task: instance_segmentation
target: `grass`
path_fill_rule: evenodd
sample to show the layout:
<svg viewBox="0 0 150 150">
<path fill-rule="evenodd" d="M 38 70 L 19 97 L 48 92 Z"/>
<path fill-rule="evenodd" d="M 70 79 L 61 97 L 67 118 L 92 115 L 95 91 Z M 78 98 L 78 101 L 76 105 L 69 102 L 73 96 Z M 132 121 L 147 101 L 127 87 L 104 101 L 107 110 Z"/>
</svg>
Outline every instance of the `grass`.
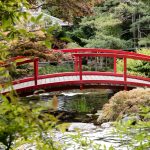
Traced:
<svg viewBox="0 0 150 150">
<path fill-rule="evenodd" d="M 82 99 L 78 99 L 74 101 L 71 101 L 73 102 L 69 104 L 69 107 L 74 110 L 78 112 L 90 112 L 91 108 L 89 107 L 86 99 L 85 98 L 84 96 Z"/>
</svg>

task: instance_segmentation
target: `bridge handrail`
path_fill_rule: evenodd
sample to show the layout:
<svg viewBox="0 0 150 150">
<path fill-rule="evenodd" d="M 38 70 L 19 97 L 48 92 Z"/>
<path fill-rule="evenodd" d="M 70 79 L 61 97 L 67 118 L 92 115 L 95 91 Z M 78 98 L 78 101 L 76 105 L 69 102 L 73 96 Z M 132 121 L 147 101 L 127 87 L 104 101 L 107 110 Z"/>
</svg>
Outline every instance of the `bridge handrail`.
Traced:
<svg viewBox="0 0 150 150">
<path fill-rule="evenodd" d="M 125 58 L 133 59 L 138 60 L 150 61 L 150 56 L 144 55 L 140 54 L 142 55 L 131 54 L 133 53 L 129 54 L 126 54 L 128 55 L 121 53 L 123 54 L 117 53 L 113 54 L 115 53 L 73 53 L 74 56 L 79 57 L 91 57 L 96 56 L 94 57 L 99 56 L 110 57 Z"/>
<path fill-rule="evenodd" d="M 121 54 L 134 55 L 139 56 L 143 56 L 143 57 L 148 55 L 140 54 L 138 53 L 125 51 L 121 49 L 116 50 L 114 49 L 108 49 L 94 48 L 78 48 L 74 49 L 64 49 L 58 50 L 63 52 L 66 53 L 90 53 L 88 52 L 95 53 L 108 53 Z"/>
<path fill-rule="evenodd" d="M 127 81 L 127 76 L 128 78 L 127 71 L 127 59 L 133 59 L 137 60 L 150 61 L 150 56 L 145 55 L 141 54 L 138 54 L 134 52 L 129 52 L 121 50 L 104 49 L 96 48 L 78 48 L 76 49 L 65 49 L 61 50 L 62 52 L 67 53 L 72 53 L 72 54 L 75 58 L 74 69 L 75 67 L 75 72 L 62 74 L 63 73 L 59 74 L 61 73 L 56 74 L 39 76 L 38 73 L 38 58 L 36 58 L 32 60 L 26 60 L 23 62 L 18 62 L 17 65 L 18 65 L 31 62 L 33 61 L 34 63 L 34 77 L 28 78 L 30 80 L 34 79 L 35 83 L 36 86 L 37 84 L 37 80 L 40 79 L 49 77 L 53 77 L 57 75 L 59 75 L 57 76 L 63 75 L 63 76 L 71 74 L 74 75 L 79 75 L 81 82 L 82 80 L 82 75 L 83 75 L 86 73 L 82 71 L 82 58 L 85 57 L 96 57 L 101 56 L 106 57 L 110 57 L 114 58 L 114 70 L 113 75 L 117 75 L 117 65 L 116 67 L 117 62 L 117 58 L 123 58 L 124 67 L 123 78 L 124 76 L 124 81 L 126 84 Z M 125 89 L 128 87 L 125 85 Z M 26 80 L 24 79 L 23 79 L 22 82 Z M 26 81 L 28 81 L 27 79 Z M 15 85 L 15 82 L 14 83 Z"/>
</svg>

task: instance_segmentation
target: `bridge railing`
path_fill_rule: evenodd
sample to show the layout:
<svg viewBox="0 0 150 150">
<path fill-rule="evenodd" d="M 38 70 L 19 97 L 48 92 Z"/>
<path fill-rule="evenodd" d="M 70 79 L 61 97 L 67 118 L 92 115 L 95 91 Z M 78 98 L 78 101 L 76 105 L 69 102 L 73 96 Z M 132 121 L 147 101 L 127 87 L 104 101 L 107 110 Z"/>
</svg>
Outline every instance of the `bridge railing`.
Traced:
<svg viewBox="0 0 150 150">
<path fill-rule="evenodd" d="M 19 65 L 26 64 L 33 63 L 34 69 L 34 76 L 27 79 L 23 79 L 19 81 L 21 82 L 27 81 L 30 80 L 28 81 L 33 80 L 34 80 L 35 84 L 36 85 L 37 85 L 38 75 L 38 67 L 39 69 L 38 64 L 39 58 L 35 57 L 37 58 L 29 58 L 22 56 L 17 56 L 19 57 L 15 57 L 10 60 L 10 61 L 15 62 L 16 62 L 16 66 L 21 66 Z M 12 82 L 15 83 L 17 83 L 17 81 Z"/>
<path fill-rule="evenodd" d="M 150 63 L 150 56 L 145 55 L 141 54 L 138 54 L 134 52 L 129 52 L 120 50 L 104 49 L 97 49 L 85 48 L 81 48 L 79 49 L 65 49 L 61 50 L 62 52 L 67 53 L 72 53 L 72 55 L 75 59 L 74 60 L 74 69 L 75 71 L 79 76 L 81 83 L 81 88 L 82 86 L 82 80 L 84 73 L 82 67 L 82 59 L 85 57 L 106 57 L 113 58 L 113 74 L 116 75 L 117 73 L 117 59 L 123 59 L 124 68 L 123 73 L 124 85 L 124 89 L 127 89 L 127 59 L 133 59 L 138 60 L 149 61 Z M 31 59 L 16 63 L 18 64 L 16 65 L 21 65 L 21 64 L 33 62 L 34 64 L 34 77 L 28 78 L 29 79 L 24 79 L 20 82 L 24 82 L 25 80 L 30 81 L 34 79 L 35 87 L 37 84 L 38 79 L 46 77 L 46 75 L 44 76 L 39 76 L 39 73 L 38 68 L 39 70 L 38 63 L 38 58 L 33 58 L 35 59 Z"/>
<path fill-rule="evenodd" d="M 114 58 L 114 74 L 118 73 L 117 72 L 117 58 L 119 58 L 123 59 L 124 68 L 123 71 L 124 85 L 124 89 L 127 90 L 127 59 L 131 59 L 138 60 L 149 61 L 150 63 L 150 56 L 142 55 L 144 54 L 139 54 L 132 52 L 116 51 L 112 51 L 108 50 L 104 51 L 104 50 L 97 51 L 97 49 L 95 54 L 92 50 L 92 53 L 73 53 L 73 55 L 74 55 L 76 59 L 75 60 L 79 62 L 77 63 L 75 63 L 75 68 L 78 68 L 75 70 L 79 71 L 80 76 L 80 80 L 82 81 L 82 74 L 83 76 L 82 67 L 82 58 L 85 57 L 109 57 Z M 89 49 L 86 51 L 90 51 Z M 79 70 L 78 69 L 79 67 Z"/>
</svg>

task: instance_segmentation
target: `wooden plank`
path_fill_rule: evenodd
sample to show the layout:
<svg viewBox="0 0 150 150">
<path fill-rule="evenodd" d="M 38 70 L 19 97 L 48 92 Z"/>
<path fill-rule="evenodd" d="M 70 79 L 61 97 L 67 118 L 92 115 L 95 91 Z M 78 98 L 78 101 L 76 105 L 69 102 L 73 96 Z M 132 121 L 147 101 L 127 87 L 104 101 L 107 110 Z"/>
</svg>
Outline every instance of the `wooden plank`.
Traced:
<svg viewBox="0 0 150 150">
<path fill-rule="evenodd" d="M 73 76 L 68 76 L 68 81 L 73 81 L 73 79 L 74 81 Z"/>
<path fill-rule="evenodd" d="M 91 76 L 88 75 L 86 76 L 88 80 L 91 80 Z"/>
<path fill-rule="evenodd" d="M 64 81 L 64 78 L 63 77 L 59 77 L 59 81 L 62 82 Z"/>
<path fill-rule="evenodd" d="M 54 78 L 51 78 L 51 83 L 55 83 L 55 82 Z"/>
<path fill-rule="evenodd" d="M 73 80 L 73 81 L 77 80 L 77 76 L 72 76 Z"/>
<path fill-rule="evenodd" d="M 85 74 L 83 77 L 83 80 L 88 80 L 87 76 Z"/>
<path fill-rule="evenodd" d="M 47 78 L 46 80 L 46 84 L 51 83 L 51 78 Z"/>
<path fill-rule="evenodd" d="M 80 79 L 78 75 L 74 75 L 76 76 L 68 76 L 56 77 L 43 79 L 39 79 L 38 81 L 38 85 L 52 83 L 58 82 L 73 81 L 79 81 L 79 79 Z M 83 76 L 83 80 L 104 80 L 109 81 L 107 80 L 116 81 L 123 81 L 123 77 L 113 76 L 93 75 L 83 75 L 82 78 Z M 33 86 L 35 85 L 34 81 L 30 81 L 26 82 L 20 83 L 13 85 L 13 86 L 15 90 L 21 89 L 22 88 L 26 88 L 32 86 Z M 150 81 L 146 81 L 141 79 L 127 78 L 127 81 L 135 83 L 148 84 L 150 85 Z M 8 91 L 10 90 L 9 88 L 4 91 Z"/>
<path fill-rule="evenodd" d="M 54 78 L 55 82 L 59 82 L 59 77 L 56 77 Z"/>
<path fill-rule="evenodd" d="M 79 80 L 80 79 L 79 76 L 74 76 L 75 81 L 76 80 Z"/>
</svg>

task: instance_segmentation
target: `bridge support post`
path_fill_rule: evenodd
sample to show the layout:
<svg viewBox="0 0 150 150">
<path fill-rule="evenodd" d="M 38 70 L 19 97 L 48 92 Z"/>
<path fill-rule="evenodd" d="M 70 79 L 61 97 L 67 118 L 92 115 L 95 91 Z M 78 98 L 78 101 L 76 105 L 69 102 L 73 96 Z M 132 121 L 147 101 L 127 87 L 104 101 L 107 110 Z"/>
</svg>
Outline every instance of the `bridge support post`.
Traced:
<svg viewBox="0 0 150 150">
<path fill-rule="evenodd" d="M 79 69 L 80 73 L 79 71 L 80 78 L 80 82 L 81 82 L 82 82 L 82 57 L 79 57 Z M 80 84 L 80 90 L 84 89 L 83 88 L 83 87 L 82 83 L 81 83 Z"/>
<path fill-rule="evenodd" d="M 124 82 L 125 86 L 124 84 L 124 90 L 127 90 L 127 82 L 126 84 L 127 80 L 127 58 L 125 57 L 123 58 L 124 62 Z"/>
<path fill-rule="evenodd" d="M 74 69 L 75 72 L 78 72 L 78 66 L 79 62 L 78 57 L 75 56 Z"/>
<path fill-rule="evenodd" d="M 117 72 L 117 65 L 116 67 L 117 62 L 117 58 L 118 57 L 114 56 L 114 69 L 113 67 L 115 75 Z"/>
<path fill-rule="evenodd" d="M 38 75 L 38 58 L 35 58 L 34 61 L 34 77 L 35 85 L 37 85 Z"/>
</svg>

